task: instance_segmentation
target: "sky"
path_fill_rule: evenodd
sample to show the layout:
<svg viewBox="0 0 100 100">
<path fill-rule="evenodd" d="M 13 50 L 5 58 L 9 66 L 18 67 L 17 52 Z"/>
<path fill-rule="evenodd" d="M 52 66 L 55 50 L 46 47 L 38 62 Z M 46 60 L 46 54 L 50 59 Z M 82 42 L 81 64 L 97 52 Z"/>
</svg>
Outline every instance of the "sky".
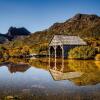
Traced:
<svg viewBox="0 0 100 100">
<path fill-rule="evenodd" d="M 63 22 L 72 17 L 76 14 L 78 13 L 89 14 L 98 14 L 96 15 L 100 16 L 100 0 L 0 0 L 0 33 L 6 33 L 11 26 L 16 27 L 24 27 L 28 29 L 29 31 L 33 33 L 33 32 L 40 31 L 46 29 L 52 25 L 53 24 L 57 22 Z"/>
</svg>

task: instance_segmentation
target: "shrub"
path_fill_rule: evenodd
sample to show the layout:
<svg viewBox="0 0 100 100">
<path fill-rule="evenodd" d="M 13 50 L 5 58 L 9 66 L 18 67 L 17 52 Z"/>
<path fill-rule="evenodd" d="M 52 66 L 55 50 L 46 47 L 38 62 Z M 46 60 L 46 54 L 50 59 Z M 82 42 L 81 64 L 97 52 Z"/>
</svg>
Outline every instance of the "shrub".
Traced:
<svg viewBox="0 0 100 100">
<path fill-rule="evenodd" d="M 97 54 L 95 58 L 96 60 L 100 60 L 100 54 Z"/>
<path fill-rule="evenodd" d="M 39 49 L 39 53 L 43 52 L 48 50 L 48 48 L 47 44 L 43 44 L 45 45 L 39 45 L 41 46 L 37 49 Z"/>
<path fill-rule="evenodd" d="M 94 48 L 90 46 L 79 46 L 81 47 L 76 47 L 72 49 L 68 52 L 68 58 L 75 59 L 93 59 L 95 55 L 96 51 L 95 53 L 95 48 Z"/>
</svg>

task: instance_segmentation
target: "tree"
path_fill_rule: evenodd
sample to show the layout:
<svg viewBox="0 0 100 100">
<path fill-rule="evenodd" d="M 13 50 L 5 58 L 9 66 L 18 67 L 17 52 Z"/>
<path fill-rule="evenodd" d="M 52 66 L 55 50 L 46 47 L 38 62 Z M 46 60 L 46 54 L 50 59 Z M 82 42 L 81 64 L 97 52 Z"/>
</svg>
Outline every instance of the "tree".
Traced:
<svg viewBox="0 0 100 100">
<path fill-rule="evenodd" d="M 95 48 L 94 48 L 90 46 L 79 46 L 81 47 L 76 47 L 70 50 L 68 54 L 68 58 L 75 59 L 93 59 L 96 53 Z"/>
</svg>

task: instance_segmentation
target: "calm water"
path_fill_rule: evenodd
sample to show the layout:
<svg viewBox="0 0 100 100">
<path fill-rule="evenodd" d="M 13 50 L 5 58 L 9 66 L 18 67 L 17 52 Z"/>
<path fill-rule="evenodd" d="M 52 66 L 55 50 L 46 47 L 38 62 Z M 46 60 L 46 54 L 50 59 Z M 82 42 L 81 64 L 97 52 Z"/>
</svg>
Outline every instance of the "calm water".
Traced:
<svg viewBox="0 0 100 100">
<path fill-rule="evenodd" d="M 52 59 L 33 59 L 35 60 L 29 59 L 25 60 L 19 59 L 9 59 L 7 60 L 1 59 L 0 68 L 0 100 L 7 100 L 5 99 L 9 96 L 18 97 L 19 100 L 100 100 L 100 62 L 98 61 L 80 61 L 68 60 L 56 59 L 58 60 Z M 16 99 L 12 99 L 12 100 L 16 100 Z"/>
</svg>

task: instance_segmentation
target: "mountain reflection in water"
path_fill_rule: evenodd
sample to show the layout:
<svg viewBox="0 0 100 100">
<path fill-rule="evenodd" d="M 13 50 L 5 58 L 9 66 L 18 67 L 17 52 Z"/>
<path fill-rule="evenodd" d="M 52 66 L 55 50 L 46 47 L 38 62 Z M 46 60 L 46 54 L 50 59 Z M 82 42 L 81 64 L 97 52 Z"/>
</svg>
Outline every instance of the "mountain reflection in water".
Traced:
<svg viewBox="0 0 100 100">
<path fill-rule="evenodd" d="M 27 64 L 20 64 L 8 63 L 2 63 L 1 62 L 0 67 L 4 66 L 8 67 L 8 69 L 10 73 L 23 72 L 27 71 L 31 66 Z"/>
<path fill-rule="evenodd" d="M 52 100 L 50 99 L 57 100 L 84 100 L 82 99 L 94 100 L 92 99 L 98 100 L 100 93 L 100 61 L 82 60 L 73 60 L 53 59 L 48 59 L 44 58 L 38 59 L 17 59 L 11 58 L 7 60 L 1 59 L 0 68 L 0 98 L 1 100 L 10 95 L 15 96 L 19 96 L 21 100 L 26 100 L 30 99 L 30 100 L 34 98 L 36 100 Z"/>
</svg>

